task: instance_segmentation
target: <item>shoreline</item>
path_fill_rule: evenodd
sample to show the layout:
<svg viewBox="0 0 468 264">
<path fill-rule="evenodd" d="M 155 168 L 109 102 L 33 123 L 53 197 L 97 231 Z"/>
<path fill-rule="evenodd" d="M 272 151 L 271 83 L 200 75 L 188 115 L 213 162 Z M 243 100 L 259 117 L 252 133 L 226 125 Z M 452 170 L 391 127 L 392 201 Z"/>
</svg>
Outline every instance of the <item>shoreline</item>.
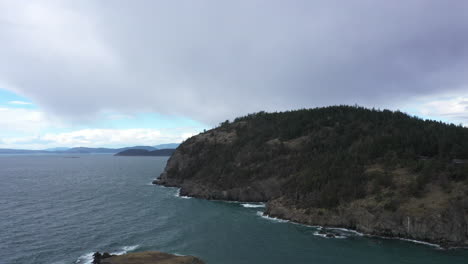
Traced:
<svg viewBox="0 0 468 264">
<path fill-rule="evenodd" d="M 280 218 L 271 216 L 267 214 L 263 213 L 262 216 L 270 219 L 275 220 L 281 223 L 289 223 L 306 227 L 322 229 L 337 230 L 352 233 L 358 236 L 365 237 L 369 237 L 382 239 L 389 240 L 399 240 L 413 243 L 432 247 L 443 250 L 462 249 L 468 249 L 468 248 L 464 247 L 443 247 L 442 245 L 419 240 L 412 239 L 400 237 L 396 237 L 382 236 L 376 235 L 360 232 L 354 229 L 336 226 L 332 226 L 310 225 L 293 221 L 294 220 Z"/>
<path fill-rule="evenodd" d="M 418 240 L 409 238 L 401 237 L 384 236 L 375 234 L 361 232 L 357 230 L 346 227 L 340 226 L 332 226 L 312 225 L 294 221 L 290 219 L 273 216 L 264 212 L 263 211 L 261 217 L 267 218 L 267 220 L 272 220 L 277 221 L 281 223 L 288 223 L 305 226 L 305 227 L 320 228 L 335 230 L 341 230 L 347 232 L 353 233 L 359 236 L 371 237 L 376 238 L 388 240 L 392 239 L 395 240 L 399 240 L 412 243 L 431 247 L 436 249 L 443 250 L 454 250 L 459 249 L 468 250 L 468 247 L 454 246 L 445 246 L 441 244 L 433 243 L 430 241 Z M 210 201 L 216 201 L 230 203 L 237 203 L 241 204 L 248 203 L 256 203 L 258 204 L 263 203 L 267 209 L 268 207 L 269 201 L 265 202 L 248 202 L 231 200 L 211 199 L 206 199 L 188 195 L 181 196 L 180 193 L 181 187 L 177 186 L 169 186 L 162 184 L 157 179 L 152 182 L 153 185 L 160 186 L 166 188 L 177 188 L 177 193 L 175 196 L 181 199 L 190 199 L 192 198 L 205 200 Z"/>
</svg>

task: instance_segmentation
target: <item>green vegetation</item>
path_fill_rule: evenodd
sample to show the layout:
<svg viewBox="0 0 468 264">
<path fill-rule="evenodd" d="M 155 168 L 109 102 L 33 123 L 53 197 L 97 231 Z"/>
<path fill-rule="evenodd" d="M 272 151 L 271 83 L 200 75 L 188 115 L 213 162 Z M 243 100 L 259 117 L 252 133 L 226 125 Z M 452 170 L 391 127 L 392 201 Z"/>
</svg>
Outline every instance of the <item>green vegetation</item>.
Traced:
<svg viewBox="0 0 468 264">
<path fill-rule="evenodd" d="M 461 126 L 417 118 L 398 111 L 367 109 L 362 107 L 342 106 L 273 113 L 260 112 L 221 123 L 219 127 L 187 140 L 179 149 L 183 153 L 193 154 L 198 150 L 203 149 L 203 153 L 194 156 L 196 160 L 188 170 L 178 172 L 180 178 L 210 178 L 209 183 L 225 189 L 248 185 L 253 181 L 274 178 L 285 183 L 282 194 L 306 208 L 313 207 L 332 208 L 341 204 L 366 197 L 374 197 L 377 201 L 381 200 L 386 210 L 397 210 L 400 201 L 415 197 L 423 197 L 428 184 L 440 186 L 444 191 L 449 192 L 454 184 L 467 183 L 468 170 L 468 129 Z"/>
</svg>

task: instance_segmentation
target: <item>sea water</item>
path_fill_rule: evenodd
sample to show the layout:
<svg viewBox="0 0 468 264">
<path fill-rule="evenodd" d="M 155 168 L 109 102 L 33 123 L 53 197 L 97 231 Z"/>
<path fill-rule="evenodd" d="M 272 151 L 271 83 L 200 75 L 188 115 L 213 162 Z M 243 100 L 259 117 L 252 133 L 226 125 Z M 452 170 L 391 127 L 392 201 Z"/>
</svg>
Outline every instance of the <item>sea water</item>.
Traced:
<svg viewBox="0 0 468 264">
<path fill-rule="evenodd" d="M 178 188 L 167 188 L 150 184 L 162 171 L 167 161 L 166 157 L 116 157 L 109 155 L 81 155 L 72 157 L 60 155 L 41 155 L 27 156 L 18 155 L 14 156 L 0 156 L 0 264 L 29 263 L 37 264 L 80 263 L 91 263 L 93 251 L 120 253 L 155 250 L 184 255 L 196 255 L 209 264 L 296 264 L 316 263 L 320 264 L 335 263 L 419 263 L 423 264 L 440 263 L 468 263 L 468 250 L 443 250 L 436 247 L 398 240 L 374 238 L 345 230 L 327 230 L 336 234 L 336 238 L 328 238 L 320 231 L 322 227 L 311 227 L 263 216 L 264 205 L 203 200 L 178 196 Z"/>
</svg>

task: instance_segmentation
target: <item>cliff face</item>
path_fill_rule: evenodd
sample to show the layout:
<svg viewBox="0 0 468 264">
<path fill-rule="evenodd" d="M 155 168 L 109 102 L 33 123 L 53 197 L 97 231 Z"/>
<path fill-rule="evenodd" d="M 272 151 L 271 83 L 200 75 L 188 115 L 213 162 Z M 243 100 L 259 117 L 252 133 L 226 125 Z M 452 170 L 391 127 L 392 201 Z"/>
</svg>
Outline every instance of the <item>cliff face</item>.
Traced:
<svg viewBox="0 0 468 264">
<path fill-rule="evenodd" d="M 468 155 L 463 145 L 468 142 L 468 129 L 416 119 L 400 113 L 383 112 L 351 107 L 332 107 L 328 108 L 273 114 L 261 113 L 238 119 L 232 123 L 225 122 L 219 127 L 193 137 L 181 144 L 170 158 L 164 171 L 154 183 L 181 188 L 181 194 L 206 199 L 268 202 L 266 211 L 268 215 L 307 224 L 351 228 L 368 234 L 416 239 L 449 246 L 468 246 L 468 167 L 465 161 Z"/>
<path fill-rule="evenodd" d="M 269 216 L 285 219 L 304 224 L 337 227 L 342 227 L 355 230 L 367 234 L 389 237 L 397 237 L 429 242 L 447 247 L 468 247 L 467 230 L 467 217 L 466 210 L 468 207 L 467 200 L 460 202 L 451 202 L 444 207 L 440 208 L 425 208 L 421 213 L 407 208 L 408 204 L 403 204 L 402 207 L 395 211 L 388 211 L 376 205 L 373 207 L 368 205 L 368 201 L 364 200 L 358 201 L 331 209 L 312 208 L 306 209 L 296 207 L 288 201 L 283 199 L 277 199 L 269 202 L 266 212 Z"/>
<path fill-rule="evenodd" d="M 224 155 L 232 155 L 225 153 L 231 151 L 232 143 L 238 138 L 234 132 L 216 131 L 212 131 L 192 138 L 177 149 L 168 161 L 165 170 L 155 182 L 162 185 L 176 187 L 181 187 L 181 195 L 206 199 L 260 202 L 268 201 L 274 197 L 279 197 L 281 193 L 281 187 L 286 180 L 278 174 L 271 174 L 266 177 L 261 170 L 261 164 L 249 163 L 250 164 L 242 163 L 242 158 L 232 161 L 221 166 L 210 166 L 209 164 L 214 161 L 213 156 L 220 158 Z M 258 175 L 249 175 L 245 178 L 238 177 L 241 170 L 248 173 L 259 169 Z M 234 167 L 233 171 L 228 171 L 227 167 Z"/>
</svg>

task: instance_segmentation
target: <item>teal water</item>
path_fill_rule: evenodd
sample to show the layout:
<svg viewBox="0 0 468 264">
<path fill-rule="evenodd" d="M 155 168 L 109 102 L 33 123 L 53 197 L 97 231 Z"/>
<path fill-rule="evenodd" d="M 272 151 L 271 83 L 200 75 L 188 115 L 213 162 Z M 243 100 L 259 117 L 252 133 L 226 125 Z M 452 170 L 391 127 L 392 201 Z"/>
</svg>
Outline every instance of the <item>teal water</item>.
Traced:
<svg viewBox="0 0 468 264">
<path fill-rule="evenodd" d="M 149 183 L 164 169 L 167 158 L 155 157 L 115 157 L 108 155 L 83 155 L 78 158 L 68 158 L 56 155 L 42 156 L 0 156 L 0 264 L 27 263 L 89 263 L 93 251 L 106 251 L 120 253 L 134 251 L 157 250 L 173 253 L 198 256 L 210 264 L 254 264 L 357 263 L 468 263 L 468 250 L 442 250 L 405 241 L 372 238 L 345 233 L 342 239 L 324 238 L 316 235 L 317 228 L 266 219 L 259 212 L 264 208 L 245 208 L 242 204 L 181 198 L 176 196 L 178 189 L 153 186 Z"/>
</svg>

